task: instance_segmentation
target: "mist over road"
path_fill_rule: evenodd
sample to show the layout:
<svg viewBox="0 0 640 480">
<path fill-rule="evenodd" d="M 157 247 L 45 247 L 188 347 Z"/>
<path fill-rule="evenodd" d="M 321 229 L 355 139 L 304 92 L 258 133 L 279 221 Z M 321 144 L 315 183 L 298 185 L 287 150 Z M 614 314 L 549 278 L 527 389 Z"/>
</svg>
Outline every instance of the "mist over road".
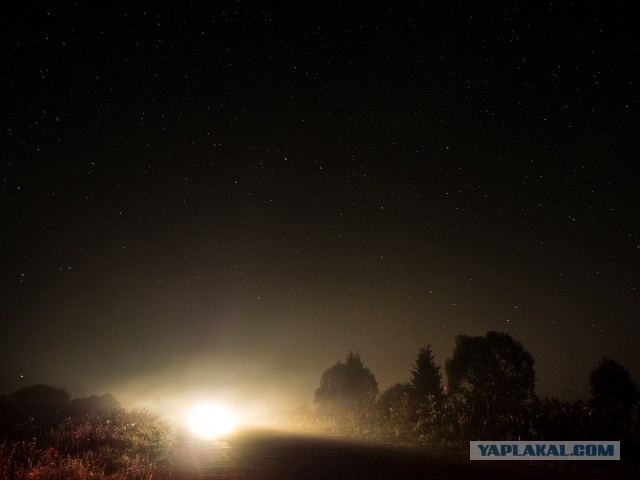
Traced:
<svg viewBox="0 0 640 480">
<path fill-rule="evenodd" d="M 306 436 L 269 431 L 251 430 L 215 440 L 204 441 L 185 438 L 178 443 L 177 475 L 179 479 L 290 480 L 327 480 L 466 479 L 530 479 L 597 478 L 591 466 L 550 466 L 528 462 L 472 462 L 462 457 L 443 457 L 421 450 L 361 443 L 324 437 Z"/>
</svg>

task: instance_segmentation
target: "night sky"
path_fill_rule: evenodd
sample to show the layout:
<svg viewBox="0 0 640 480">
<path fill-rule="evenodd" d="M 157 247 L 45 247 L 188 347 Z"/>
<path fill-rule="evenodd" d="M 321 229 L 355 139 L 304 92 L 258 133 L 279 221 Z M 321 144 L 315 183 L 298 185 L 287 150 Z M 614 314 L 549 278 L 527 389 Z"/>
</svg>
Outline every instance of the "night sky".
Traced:
<svg viewBox="0 0 640 480">
<path fill-rule="evenodd" d="M 0 6 L 2 244 L 0 351 L 0 394 L 40 382 L 65 387 L 74 397 L 109 392 L 119 398 L 153 402 L 191 390 L 285 406 L 311 402 L 322 371 L 356 349 L 383 389 L 407 379 L 419 347 L 430 342 L 439 363 L 450 357 L 456 334 L 480 335 L 491 329 L 509 333 L 534 354 L 540 397 L 589 398 L 588 374 L 604 354 L 614 356 L 640 383 L 640 273 L 639 82 L 640 35 L 631 2 L 322 1 L 312 2 L 174 2 L 171 8 L 155 2 L 15 2 Z"/>
</svg>

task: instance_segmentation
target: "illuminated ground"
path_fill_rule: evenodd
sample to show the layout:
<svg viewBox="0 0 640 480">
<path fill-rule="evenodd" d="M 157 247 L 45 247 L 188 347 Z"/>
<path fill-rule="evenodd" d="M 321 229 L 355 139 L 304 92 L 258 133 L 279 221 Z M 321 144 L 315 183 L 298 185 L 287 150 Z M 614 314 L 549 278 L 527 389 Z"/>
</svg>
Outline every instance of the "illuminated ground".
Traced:
<svg viewBox="0 0 640 480">
<path fill-rule="evenodd" d="M 356 443 L 341 440 L 261 431 L 246 431 L 223 438 L 205 441 L 185 437 L 178 445 L 177 476 L 181 479 L 208 479 L 261 480 L 265 479 L 300 480 L 332 480 L 461 479 L 550 479 L 573 478 L 584 479 L 611 478 L 634 478 L 621 464 L 611 465 L 578 465 L 574 464 L 552 465 L 534 464 L 530 462 L 471 462 L 462 457 L 449 456 L 445 458 L 423 451 Z"/>
</svg>

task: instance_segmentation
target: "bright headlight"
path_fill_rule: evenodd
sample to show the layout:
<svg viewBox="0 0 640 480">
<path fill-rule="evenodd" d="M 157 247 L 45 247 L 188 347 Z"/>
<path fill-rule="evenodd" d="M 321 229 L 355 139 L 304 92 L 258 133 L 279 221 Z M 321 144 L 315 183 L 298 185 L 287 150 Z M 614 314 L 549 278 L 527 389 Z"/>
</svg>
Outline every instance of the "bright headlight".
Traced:
<svg viewBox="0 0 640 480">
<path fill-rule="evenodd" d="M 188 417 L 188 424 L 191 430 L 197 435 L 204 438 L 210 438 L 229 433 L 236 427 L 236 420 L 233 414 L 223 407 L 219 405 L 211 404 L 205 404 L 193 408 Z"/>
</svg>

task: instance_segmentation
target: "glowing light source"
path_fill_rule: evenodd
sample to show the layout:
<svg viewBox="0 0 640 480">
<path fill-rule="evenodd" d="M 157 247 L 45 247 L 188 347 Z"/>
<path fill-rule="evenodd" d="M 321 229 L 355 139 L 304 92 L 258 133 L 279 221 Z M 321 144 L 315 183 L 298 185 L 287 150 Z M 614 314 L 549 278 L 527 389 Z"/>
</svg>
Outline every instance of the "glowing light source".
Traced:
<svg viewBox="0 0 640 480">
<path fill-rule="evenodd" d="M 229 433 L 236 427 L 236 420 L 233 414 L 220 405 L 210 404 L 196 406 L 190 413 L 188 419 L 188 424 L 191 430 L 197 435 L 204 438 L 211 438 Z"/>
</svg>

